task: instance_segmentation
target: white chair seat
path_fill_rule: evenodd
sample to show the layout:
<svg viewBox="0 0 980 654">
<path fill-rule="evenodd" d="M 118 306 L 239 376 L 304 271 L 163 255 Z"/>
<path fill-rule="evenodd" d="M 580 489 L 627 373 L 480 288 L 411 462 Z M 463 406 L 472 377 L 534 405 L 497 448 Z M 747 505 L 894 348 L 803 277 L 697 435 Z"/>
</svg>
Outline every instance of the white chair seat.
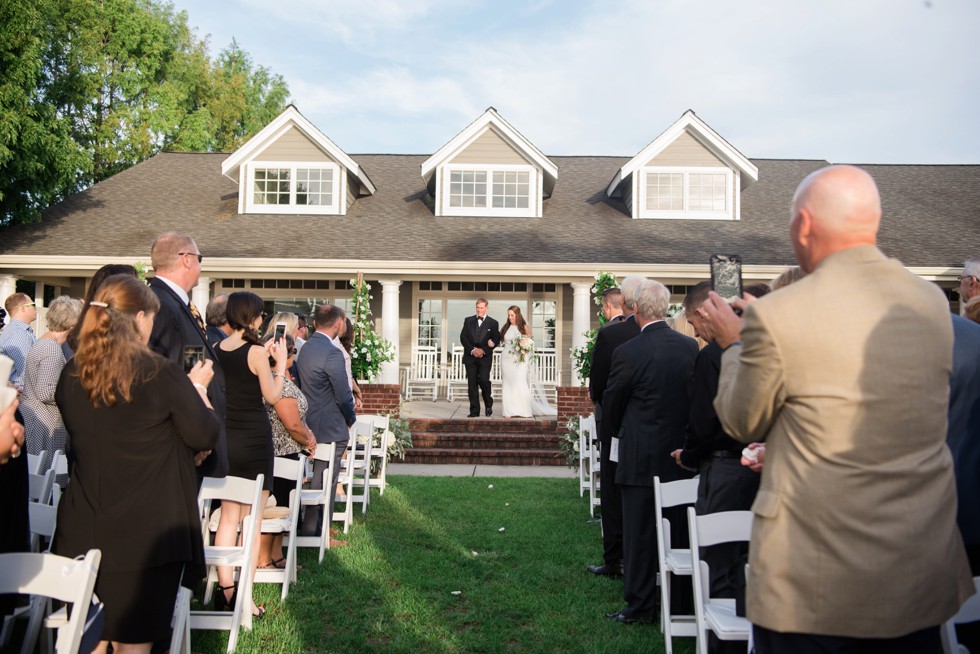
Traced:
<svg viewBox="0 0 980 654">
<path fill-rule="evenodd" d="M 665 560 L 667 566 L 672 573 L 678 575 L 692 575 L 692 556 L 690 550 L 682 549 L 673 549 L 666 555 Z"/>
<path fill-rule="evenodd" d="M 244 555 L 244 548 L 236 546 L 205 546 L 205 560 L 207 565 L 230 566 L 236 561 L 240 561 Z"/>
<path fill-rule="evenodd" d="M 710 628 L 720 640 L 745 640 L 745 633 L 751 629 L 751 625 L 747 619 L 736 615 L 735 599 L 711 599 L 704 605 L 705 618 Z"/>
</svg>

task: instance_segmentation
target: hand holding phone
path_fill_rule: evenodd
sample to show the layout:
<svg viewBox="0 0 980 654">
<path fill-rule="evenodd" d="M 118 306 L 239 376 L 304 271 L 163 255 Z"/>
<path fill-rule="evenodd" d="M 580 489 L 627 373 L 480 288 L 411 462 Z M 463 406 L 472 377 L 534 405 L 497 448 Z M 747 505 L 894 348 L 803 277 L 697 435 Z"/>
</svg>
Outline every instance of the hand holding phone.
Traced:
<svg viewBox="0 0 980 654">
<path fill-rule="evenodd" d="M 275 325 L 274 340 L 273 338 L 274 343 L 277 343 L 285 338 L 286 323 L 280 322 Z"/>
<path fill-rule="evenodd" d="M 198 362 L 202 362 L 205 358 L 203 345 L 188 345 L 183 347 L 183 368 L 185 373 L 189 373 Z"/>
<path fill-rule="evenodd" d="M 711 256 L 709 261 L 711 276 L 711 282 L 712 290 L 729 303 L 737 299 L 741 299 L 743 295 L 742 270 L 742 262 L 739 255 L 720 255 L 716 254 Z"/>
</svg>

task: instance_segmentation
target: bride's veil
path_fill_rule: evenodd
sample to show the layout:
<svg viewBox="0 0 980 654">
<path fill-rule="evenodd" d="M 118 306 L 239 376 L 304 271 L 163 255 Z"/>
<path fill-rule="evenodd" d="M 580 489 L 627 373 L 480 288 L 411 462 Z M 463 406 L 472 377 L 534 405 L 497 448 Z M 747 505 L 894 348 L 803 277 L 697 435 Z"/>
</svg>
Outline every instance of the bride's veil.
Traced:
<svg viewBox="0 0 980 654">
<path fill-rule="evenodd" d="M 531 399 L 532 413 L 536 416 L 540 415 L 545 416 L 557 416 L 557 409 L 551 406 L 548 400 L 543 386 L 539 380 L 538 373 L 537 357 L 532 356 L 527 368 L 531 393 Z"/>
</svg>

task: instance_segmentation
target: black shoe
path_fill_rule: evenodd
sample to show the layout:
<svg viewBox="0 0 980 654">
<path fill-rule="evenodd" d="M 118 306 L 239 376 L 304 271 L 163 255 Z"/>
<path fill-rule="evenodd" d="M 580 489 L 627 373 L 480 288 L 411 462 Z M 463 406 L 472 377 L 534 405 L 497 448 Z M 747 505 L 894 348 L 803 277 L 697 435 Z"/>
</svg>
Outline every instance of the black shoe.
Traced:
<svg viewBox="0 0 980 654">
<path fill-rule="evenodd" d="M 485 410 L 485 415 L 489 417 L 490 416 L 492 416 L 492 408 L 488 407 Z"/>
<path fill-rule="evenodd" d="M 656 624 L 656 618 L 650 617 L 627 617 L 624 612 L 620 611 L 605 613 L 606 618 L 610 619 L 623 624 Z"/>
<path fill-rule="evenodd" d="M 467 417 L 470 418 L 472 418 L 479 417 L 479 413 L 478 411 L 476 412 L 470 412 Z"/>
<path fill-rule="evenodd" d="M 589 565 L 587 568 L 590 573 L 599 576 L 603 576 L 611 578 L 619 578 L 623 576 L 623 564 L 603 564 L 601 565 Z"/>
<path fill-rule="evenodd" d="M 217 591 L 213 597 L 214 611 L 233 611 L 237 600 L 237 585 L 233 584 L 233 585 L 223 587 L 219 585 L 217 587 Z M 234 589 L 231 598 L 229 598 L 225 595 L 224 590 Z"/>
</svg>

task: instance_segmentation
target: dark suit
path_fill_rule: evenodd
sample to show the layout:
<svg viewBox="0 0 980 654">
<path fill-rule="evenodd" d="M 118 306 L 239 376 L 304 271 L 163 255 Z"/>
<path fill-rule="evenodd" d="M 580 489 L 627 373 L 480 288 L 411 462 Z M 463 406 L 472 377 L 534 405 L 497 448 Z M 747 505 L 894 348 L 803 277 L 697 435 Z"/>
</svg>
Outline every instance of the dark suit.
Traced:
<svg viewBox="0 0 980 654">
<path fill-rule="evenodd" d="M 490 379 L 494 348 L 499 345 L 500 337 L 498 322 L 489 316 L 485 316 L 482 325 L 478 325 L 478 317 L 474 315 L 465 319 L 460 335 L 460 341 L 463 348 L 463 361 L 467 376 L 470 413 L 479 413 L 481 390 L 485 407 L 489 409 L 493 406 L 492 391 Z M 473 356 L 471 351 L 475 348 L 482 348 L 485 356 L 478 358 Z M 488 341 L 493 341 L 494 346 L 490 346 Z"/>
<path fill-rule="evenodd" d="M 676 465 L 670 455 L 672 450 L 682 448 L 689 411 L 688 387 L 698 349 L 694 340 L 669 328 L 665 322 L 661 321 L 649 325 L 636 337 L 614 350 L 608 384 L 603 395 L 604 418 L 619 439 L 619 460 L 615 480 L 621 488 L 623 507 L 623 546 L 625 618 L 654 620 L 658 615 L 657 568 L 657 530 L 652 482 L 655 475 L 668 482 L 689 476 Z M 668 512 L 664 514 L 672 522 L 672 535 L 683 531 L 685 523 Z"/>
<path fill-rule="evenodd" d="M 218 327 L 211 325 L 207 325 L 206 330 L 206 336 L 214 348 L 220 342 L 228 336 Z"/>
<path fill-rule="evenodd" d="M 315 332 L 303 347 L 295 363 L 303 380 L 302 390 L 308 401 L 309 408 L 306 417 L 306 422 L 314 434 L 318 443 L 337 443 L 330 488 L 331 494 L 329 507 L 333 508 L 336 482 L 340 467 L 340 460 L 349 442 L 349 428 L 356 420 L 353 397 L 343 354 L 323 332 Z M 313 535 L 320 522 L 320 506 L 308 511 L 300 531 L 305 535 Z M 314 460 L 313 478 L 311 482 L 311 489 L 321 489 L 323 472 L 326 468 L 325 462 Z"/>
<path fill-rule="evenodd" d="M 197 469 L 198 477 L 224 477 L 228 472 L 228 453 L 225 426 L 226 407 L 224 374 L 213 348 L 191 313 L 188 305 L 162 280 L 154 278 L 149 281 L 149 286 L 159 299 L 160 309 L 155 319 L 149 342 L 149 348 L 178 365 L 183 365 L 183 348 L 188 345 L 205 347 L 205 356 L 213 362 L 214 377 L 208 387 L 207 396 L 213 407 L 220 423 L 219 435 L 212 452 Z"/>
<path fill-rule="evenodd" d="M 590 396 L 595 405 L 596 425 L 600 440 L 600 480 L 601 490 L 600 501 L 604 555 L 604 562 L 613 565 L 621 564 L 623 557 L 622 544 L 623 532 L 622 498 L 616 480 L 617 462 L 609 460 L 610 441 L 613 434 L 603 416 L 602 405 L 604 392 L 607 386 L 613 353 L 617 347 L 637 336 L 641 330 L 631 314 L 623 320 L 606 324 L 598 332 L 592 354 L 589 383 Z"/>
</svg>

